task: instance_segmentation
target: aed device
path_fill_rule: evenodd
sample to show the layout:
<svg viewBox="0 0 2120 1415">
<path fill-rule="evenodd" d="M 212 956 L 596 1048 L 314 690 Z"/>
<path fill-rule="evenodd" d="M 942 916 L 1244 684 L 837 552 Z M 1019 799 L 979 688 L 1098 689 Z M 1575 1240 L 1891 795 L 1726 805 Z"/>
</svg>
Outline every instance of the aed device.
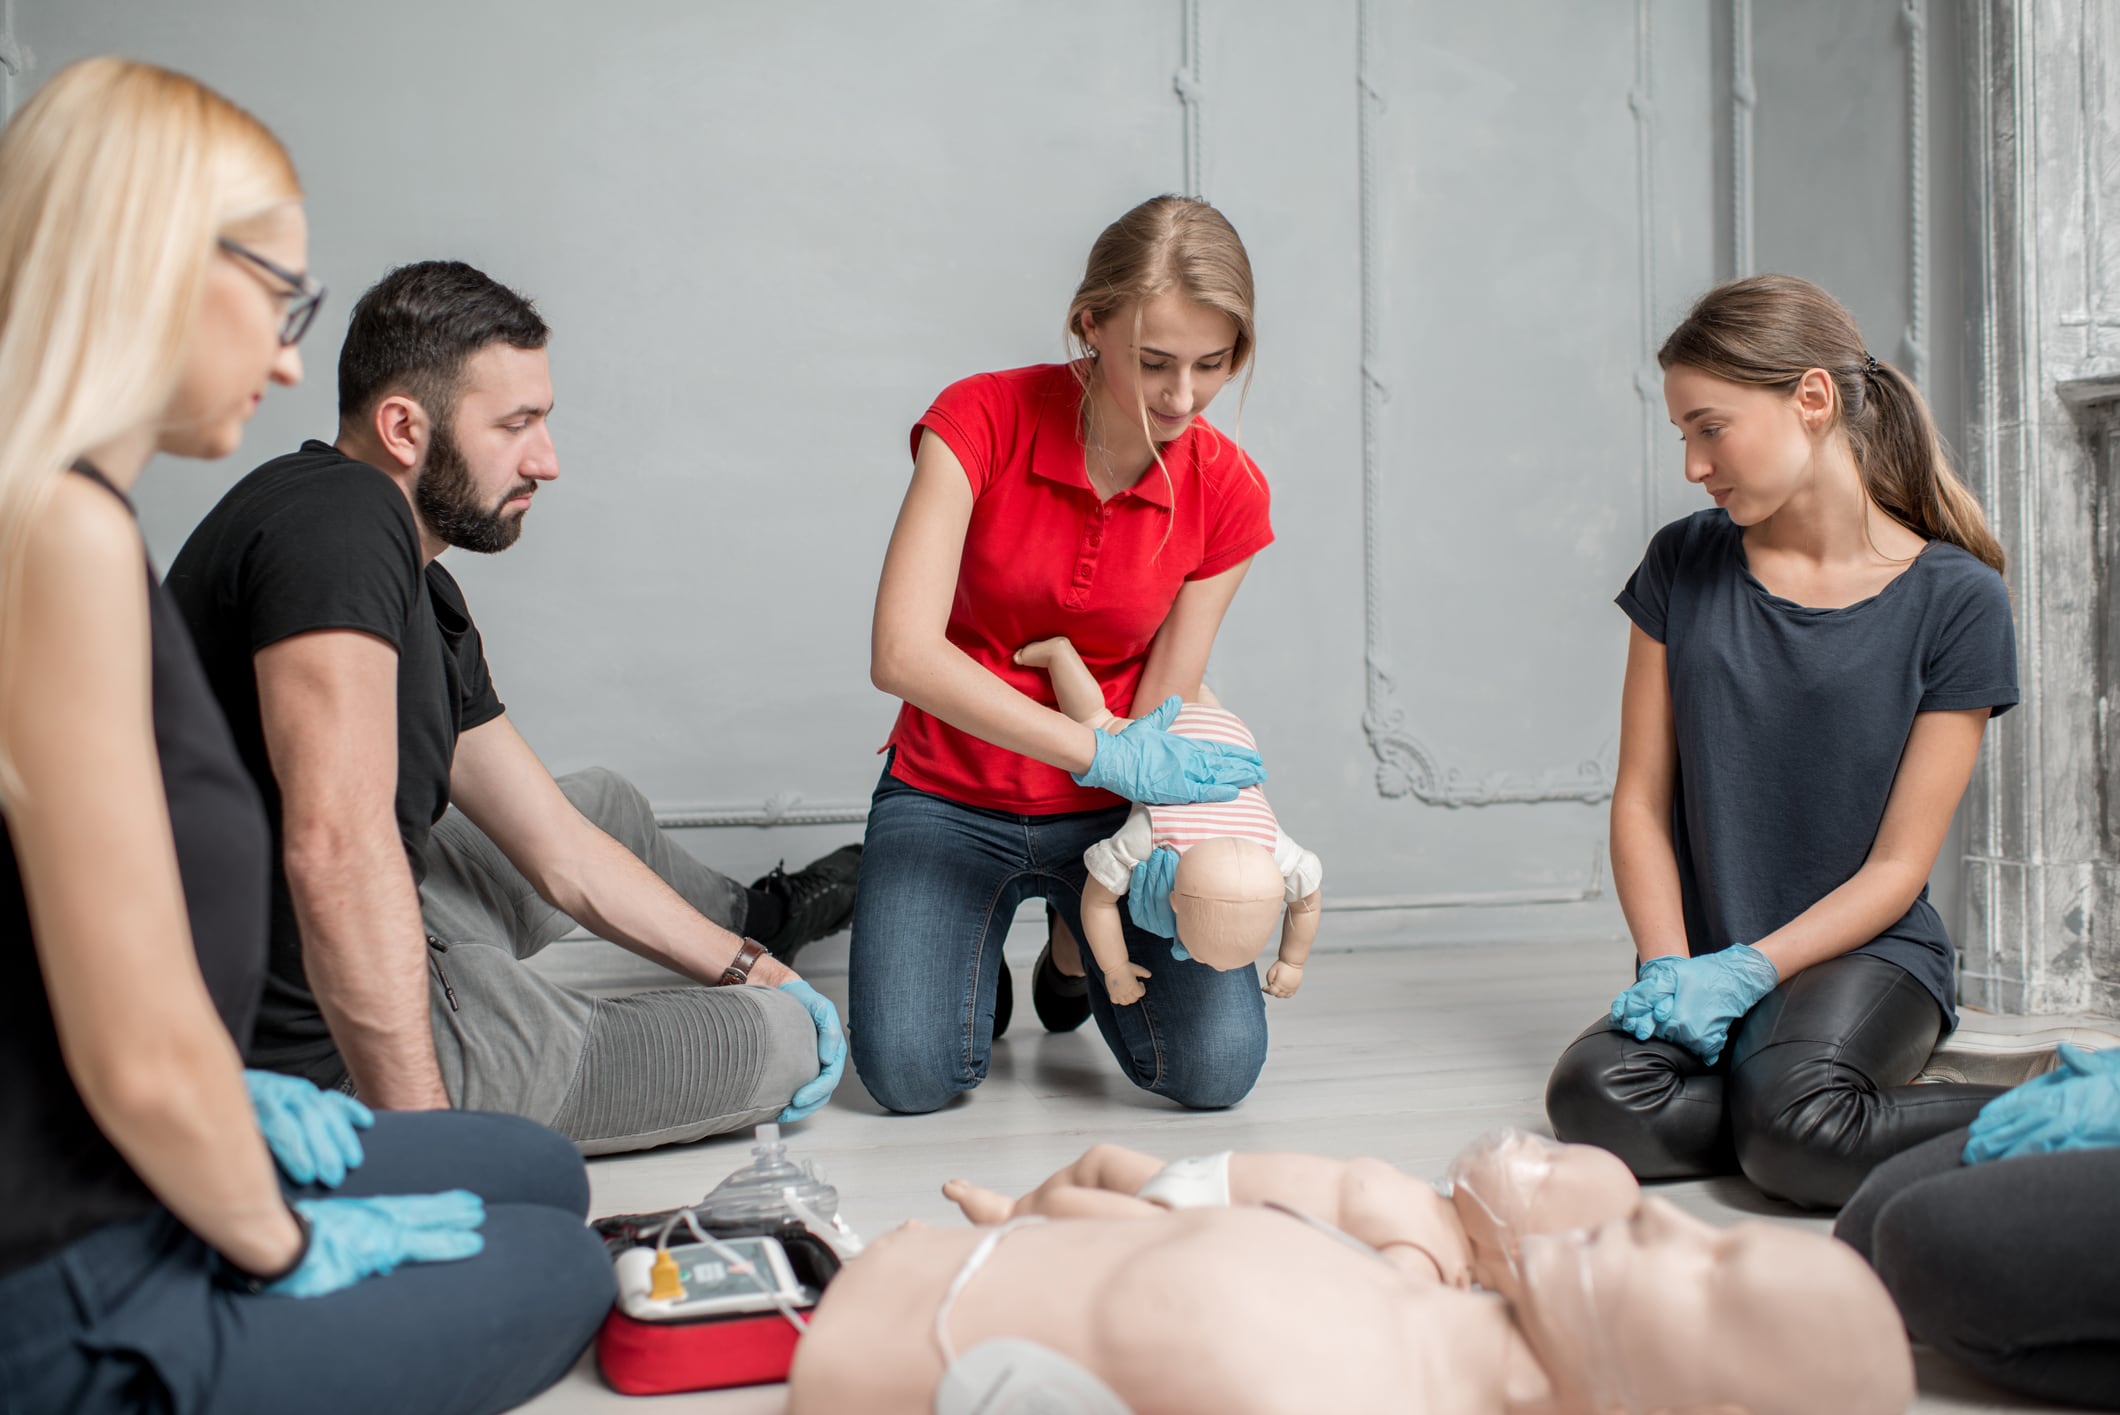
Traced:
<svg viewBox="0 0 2120 1415">
<path fill-rule="evenodd" d="M 656 1250 L 638 1246 L 620 1255 L 615 1264 L 620 1309 L 640 1321 L 664 1321 L 752 1312 L 774 1312 L 784 1305 L 795 1308 L 814 1306 L 819 1294 L 799 1281 L 780 1242 L 770 1236 L 732 1237 L 712 1244 L 692 1243 Z"/>
</svg>

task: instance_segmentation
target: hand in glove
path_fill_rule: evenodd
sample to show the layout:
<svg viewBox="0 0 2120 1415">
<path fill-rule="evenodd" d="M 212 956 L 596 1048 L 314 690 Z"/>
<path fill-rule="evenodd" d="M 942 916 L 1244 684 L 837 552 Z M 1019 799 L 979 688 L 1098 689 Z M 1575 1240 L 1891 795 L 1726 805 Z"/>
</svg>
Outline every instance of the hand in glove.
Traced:
<svg viewBox="0 0 2120 1415">
<path fill-rule="evenodd" d="M 2120 1146 L 2120 1049 L 2090 1053 L 2066 1042 L 2059 1047 L 2060 1068 L 1990 1100 L 1975 1120 L 1961 1158 L 1967 1164 L 2060 1151 Z"/>
<path fill-rule="evenodd" d="M 1095 755 L 1088 770 L 1072 778 L 1079 785 L 1107 790 L 1133 801 L 1161 805 L 1233 801 L 1242 787 L 1261 784 L 1267 777 L 1258 753 L 1250 749 L 1171 734 L 1167 730 L 1183 703 L 1175 694 L 1154 710 L 1117 734 L 1095 732 Z"/>
<path fill-rule="evenodd" d="M 1716 952 L 1679 961 L 1674 969 L 1672 993 L 1654 1003 L 1655 1035 L 1693 1051 L 1711 1066 L 1719 1060 L 1730 1026 L 1779 985 L 1779 972 L 1767 957 L 1748 944 L 1736 944 Z"/>
<path fill-rule="evenodd" d="M 334 1187 L 343 1182 L 348 1172 L 362 1163 L 364 1152 L 357 1130 L 373 1126 L 374 1116 L 367 1106 L 342 1092 L 321 1089 L 305 1079 L 263 1070 L 245 1070 L 244 1077 L 259 1128 L 280 1167 L 293 1182 Z"/>
</svg>

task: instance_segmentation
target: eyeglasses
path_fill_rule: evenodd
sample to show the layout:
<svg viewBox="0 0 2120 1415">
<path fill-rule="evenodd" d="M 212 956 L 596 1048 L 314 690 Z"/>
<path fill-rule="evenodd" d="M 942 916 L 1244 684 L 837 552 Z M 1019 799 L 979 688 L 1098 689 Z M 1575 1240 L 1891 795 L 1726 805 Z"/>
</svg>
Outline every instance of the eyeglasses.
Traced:
<svg viewBox="0 0 2120 1415">
<path fill-rule="evenodd" d="M 291 346 L 300 341 L 311 325 L 327 289 L 310 275 L 291 272 L 263 256 L 232 240 L 221 238 L 217 242 L 221 249 L 267 273 L 291 288 L 280 292 L 291 299 L 278 334 L 282 346 Z"/>
</svg>

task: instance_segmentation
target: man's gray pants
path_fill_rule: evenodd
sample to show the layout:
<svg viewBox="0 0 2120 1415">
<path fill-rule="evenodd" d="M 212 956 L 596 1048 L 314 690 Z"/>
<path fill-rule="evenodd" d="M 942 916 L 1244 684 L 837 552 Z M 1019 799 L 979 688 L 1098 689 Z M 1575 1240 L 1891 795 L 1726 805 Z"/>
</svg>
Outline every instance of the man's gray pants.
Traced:
<svg viewBox="0 0 2120 1415">
<path fill-rule="evenodd" d="M 573 929 L 576 923 L 544 900 L 488 837 L 452 807 L 431 833 L 420 896 L 428 936 L 432 1022 L 441 1077 L 455 1107 L 517 1114 L 549 1125 L 591 1155 L 690 1141 L 771 1121 L 818 1071 L 816 1027 L 802 1005 L 784 992 L 755 986 L 687 986 L 598 999 L 554 983 L 523 962 Z M 744 888 L 700 863 L 657 828 L 648 802 L 630 783 L 608 770 L 592 769 L 557 779 L 564 794 L 592 823 L 625 846 L 708 919 L 741 934 L 749 901 Z"/>
</svg>

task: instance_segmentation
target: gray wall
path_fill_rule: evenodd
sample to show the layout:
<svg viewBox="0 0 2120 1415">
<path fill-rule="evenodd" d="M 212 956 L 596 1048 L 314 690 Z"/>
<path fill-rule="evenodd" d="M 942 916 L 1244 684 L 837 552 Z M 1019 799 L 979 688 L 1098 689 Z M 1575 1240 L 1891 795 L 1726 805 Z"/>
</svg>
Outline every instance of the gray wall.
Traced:
<svg viewBox="0 0 2120 1415">
<path fill-rule="evenodd" d="M 1328 862 L 1329 940 L 1622 932 L 1602 860 L 1626 622 L 1609 604 L 1654 526 L 1693 508 L 1653 371 L 1652 348 L 1694 295 L 1738 265 L 1798 270 L 1843 293 L 1887 357 L 1913 315 L 1914 210 L 1926 212 L 1929 382 L 1947 419 L 1959 416 L 1956 61 L 1928 88 L 1926 204 L 1911 207 L 1907 34 L 1899 0 L 1624 0 L 1275 4 L 1267 0 L 719 5 L 634 0 L 593 12 L 547 0 L 294 6 L 281 0 L 19 0 L 15 30 L 37 55 L 30 83 L 73 56 L 114 49 L 188 69 L 255 108 L 289 143 L 309 185 L 315 269 L 334 285 L 304 388 L 267 401 L 246 449 L 259 459 L 332 428 L 330 360 L 353 295 L 394 261 L 457 255 L 535 294 L 553 323 L 562 477 L 506 557 L 458 560 L 513 716 L 557 769 L 601 761 L 633 775 L 659 804 L 755 815 L 796 802 L 852 817 L 865 799 L 894 706 L 866 684 L 866 632 L 875 574 L 907 469 L 905 430 L 937 388 L 967 372 L 1059 357 L 1061 314 L 1091 237 L 1129 203 L 1194 181 L 1245 233 L 1259 279 L 1261 354 L 1240 434 L 1274 483 L 1279 544 L 1260 559 L 1220 639 L 1212 678 L 1263 741 L 1283 822 Z M 151 544 L 164 559 L 240 466 L 156 468 L 141 493 Z M 701 832 L 688 843 L 740 873 L 850 833 L 840 826 Z M 1955 43 L 1946 6 L 1929 6 L 1928 63 Z M 1749 52 L 1757 103 L 1732 75 L 1738 51 Z"/>
</svg>

